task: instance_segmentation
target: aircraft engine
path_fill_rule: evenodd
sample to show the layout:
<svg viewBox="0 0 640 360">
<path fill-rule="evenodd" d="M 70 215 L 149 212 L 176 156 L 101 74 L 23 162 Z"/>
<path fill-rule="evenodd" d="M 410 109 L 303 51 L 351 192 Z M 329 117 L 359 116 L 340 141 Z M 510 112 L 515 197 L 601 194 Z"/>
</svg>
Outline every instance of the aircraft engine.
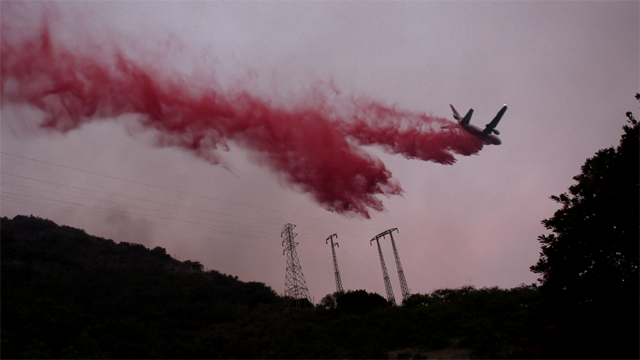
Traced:
<svg viewBox="0 0 640 360">
<path fill-rule="evenodd" d="M 498 130 L 494 129 L 493 128 L 493 133 L 497 135 L 500 135 L 500 132 Z"/>
</svg>

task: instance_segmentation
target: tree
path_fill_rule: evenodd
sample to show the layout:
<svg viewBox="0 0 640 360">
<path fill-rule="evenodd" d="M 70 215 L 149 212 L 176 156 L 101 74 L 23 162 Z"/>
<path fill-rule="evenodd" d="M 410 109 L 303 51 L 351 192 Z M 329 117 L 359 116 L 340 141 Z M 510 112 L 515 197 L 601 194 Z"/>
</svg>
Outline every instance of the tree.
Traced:
<svg viewBox="0 0 640 360">
<path fill-rule="evenodd" d="M 336 306 L 336 309 L 340 312 L 348 314 L 364 315 L 380 307 L 385 307 L 390 306 L 390 303 L 380 295 L 376 293 L 370 293 L 365 290 L 350 290 L 346 292 L 338 292 L 334 293 Z"/>
<path fill-rule="evenodd" d="M 638 210 L 639 192 L 639 133 L 638 122 L 628 113 L 629 125 L 625 125 L 619 146 L 600 150 L 581 167 L 582 172 L 573 178 L 577 183 L 569 188 L 569 192 L 550 198 L 563 205 L 551 218 L 541 221 L 552 234 L 539 236 L 542 247 L 539 262 L 530 268 L 533 272 L 542 275 L 540 289 L 548 303 L 548 314 L 551 323 L 556 326 L 564 344 L 569 344 L 579 338 L 581 342 L 589 343 L 588 338 L 596 337 L 590 345 L 598 348 L 588 356 L 625 357 L 638 357 L 638 329 L 639 275 L 638 271 L 639 255 L 639 214 Z M 551 356 L 575 355 L 575 353 L 563 354 L 557 350 L 549 350 Z M 621 352 L 607 353 L 606 346 L 619 348 Z M 630 331 L 622 330 L 626 325 Z"/>
<path fill-rule="evenodd" d="M 337 305 L 336 304 L 336 297 L 340 295 L 342 293 L 338 292 L 333 293 L 329 294 L 322 298 L 320 302 L 317 306 L 317 308 L 319 308 L 327 310 L 335 310 Z"/>
</svg>

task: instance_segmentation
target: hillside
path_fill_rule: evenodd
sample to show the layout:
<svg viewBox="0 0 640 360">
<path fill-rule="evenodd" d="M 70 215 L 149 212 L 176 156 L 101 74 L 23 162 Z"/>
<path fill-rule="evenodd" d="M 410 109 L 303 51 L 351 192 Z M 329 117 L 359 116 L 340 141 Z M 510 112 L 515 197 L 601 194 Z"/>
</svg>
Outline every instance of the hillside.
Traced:
<svg viewBox="0 0 640 360">
<path fill-rule="evenodd" d="M 463 288 L 438 290 L 428 295 L 415 294 L 401 307 L 390 307 L 381 296 L 361 290 L 327 295 L 316 308 L 294 309 L 265 284 L 239 281 L 236 277 L 213 271 L 205 271 L 199 262 L 174 260 L 163 248 L 148 249 L 141 245 L 108 240 L 89 235 L 83 231 L 32 216 L 17 216 L 13 219 L 1 218 L 2 271 L 2 358 L 307 358 L 528 357 L 533 352 L 527 333 L 535 329 L 534 309 L 539 300 L 536 288 L 524 286 L 508 290 Z"/>
<path fill-rule="evenodd" d="M 278 319 L 266 319 L 270 314 L 285 311 L 281 300 L 272 289 L 261 283 L 239 281 L 235 277 L 214 271 L 204 272 L 198 262 L 175 260 L 160 247 L 150 250 L 141 245 L 102 239 L 87 234 L 82 230 L 57 225 L 51 221 L 33 217 L 17 216 L 12 220 L 2 217 L 2 357 L 54 358 L 69 357 L 110 358 L 116 357 L 182 357 L 196 354 L 217 357 L 265 357 L 274 337 L 269 336 L 265 344 L 262 339 L 280 325 Z M 253 327 L 231 332 L 225 328 L 250 319 Z"/>
</svg>

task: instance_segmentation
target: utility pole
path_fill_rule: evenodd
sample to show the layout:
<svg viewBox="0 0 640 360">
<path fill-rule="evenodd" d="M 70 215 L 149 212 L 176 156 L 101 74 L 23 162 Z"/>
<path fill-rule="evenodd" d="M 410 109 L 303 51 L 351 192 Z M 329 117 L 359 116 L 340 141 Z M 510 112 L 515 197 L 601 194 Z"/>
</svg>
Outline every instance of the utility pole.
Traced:
<svg viewBox="0 0 640 360">
<path fill-rule="evenodd" d="M 334 270 L 336 285 L 336 291 L 339 292 L 344 292 L 342 284 L 338 266 L 335 248 L 337 245 L 339 248 L 339 244 L 333 242 L 333 237 L 337 238 L 337 234 L 332 234 L 327 238 L 325 243 L 331 242 L 332 253 L 333 257 Z"/>
<path fill-rule="evenodd" d="M 370 240 L 370 246 L 374 240 L 376 240 L 379 253 L 381 264 L 383 274 L 383 278 L 387 295 L 387 299 L 392 305 L 396 305 L 395 299 L 391 285 L 386 266 L 384 260 L 383 255 L 379 241 L 382 234 L 380 234 Z"/>
<path fill-rule="evenodd" d="M 410 296 L 410 291 L 408 287 L 402 267 L 397 249 L 392 233 L 395 231 L 399 233 L 397 227 L 392 229 L 388 230 L 381 234 L 383 237 L 387 234 L 390 236 L 395 257 L 396 265 L 400 283 L 403 300 Z"/>
<path fill-rule="evenodd" d="M 299 300 L 306 299 L 311 303 L 310 296 L 298 257 L 295 248 L 298 244 L 293 239 L 298 235 L 292 232 L 296 225 L 288 223 L 284 226 L 280 236 L 283 237 L 282 246 L 284 246 L 283 255 L 286 255 L 285 297 L 289 297 L 295 299 L 297 308 L 299 305 Z"/>
</svg>

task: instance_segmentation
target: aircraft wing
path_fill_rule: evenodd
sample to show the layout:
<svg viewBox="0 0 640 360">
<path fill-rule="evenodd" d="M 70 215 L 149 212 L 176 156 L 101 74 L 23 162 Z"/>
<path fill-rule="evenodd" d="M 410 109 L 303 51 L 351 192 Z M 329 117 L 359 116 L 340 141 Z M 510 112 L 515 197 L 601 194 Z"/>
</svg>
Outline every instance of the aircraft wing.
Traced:
<svg viewBox="0 0 640 360">
<path fill-rule="evenodd" d="M 504 105 L 502 109 L 501 109 L 493 120 L 488 124 L 486 126 L 482 133 L 483 136 L 487 136 L 493 133 L 499 134 L 495 128 L 498 124 L 507 109 L 507 105 Z"/>
</svg>

